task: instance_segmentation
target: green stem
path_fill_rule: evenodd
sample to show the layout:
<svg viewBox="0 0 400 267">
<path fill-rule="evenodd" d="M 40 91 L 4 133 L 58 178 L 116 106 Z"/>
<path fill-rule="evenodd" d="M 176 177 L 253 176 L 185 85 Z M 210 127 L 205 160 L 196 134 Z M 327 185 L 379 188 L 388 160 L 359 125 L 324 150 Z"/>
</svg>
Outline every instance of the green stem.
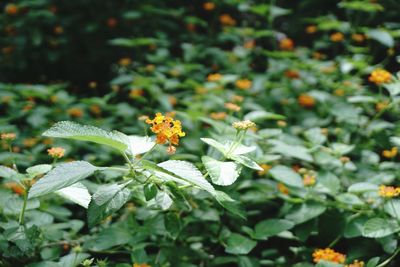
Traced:
<svg viewBox="0 0 400 267">
<path fill-rule="evenodd" d="M 28 195 L 29 191 L 28 189 L 25 189 L 24 198 L 23 206 L 20 213 L 19 220 L 19 224 L 22 225 L 24 224 L 24 220 L 25 212 L 27 204 Z"/>
<path fill-rule="evenodd" d="M 400 248 L 398 248 L 389 258 L 380 264 L 375 267 L 383 267 L 390 263 L 391 260 L 400 252 Z"/>
</svg>

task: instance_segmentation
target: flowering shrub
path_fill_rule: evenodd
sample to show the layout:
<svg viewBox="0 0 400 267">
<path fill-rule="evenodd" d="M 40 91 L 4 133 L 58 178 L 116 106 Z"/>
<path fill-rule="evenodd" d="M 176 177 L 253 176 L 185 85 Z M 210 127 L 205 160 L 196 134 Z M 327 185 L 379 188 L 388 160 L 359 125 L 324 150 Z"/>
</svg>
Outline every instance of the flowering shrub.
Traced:
<svg viewBox="0 0 400 267">
<path fill-rule="evenodd" d="M 247 1 L 162 2 L 158 1 L 35 1 L 22 0 L 1 2 L 0 75 L 0 266 L 111 266 L 126 267 L 213 266 L 378 267 L 399 265 L 400 202 L 399 163 L 399 111 L 400 81 L 398 51 L 398 5 L 396 1 Z"/>
</svg>

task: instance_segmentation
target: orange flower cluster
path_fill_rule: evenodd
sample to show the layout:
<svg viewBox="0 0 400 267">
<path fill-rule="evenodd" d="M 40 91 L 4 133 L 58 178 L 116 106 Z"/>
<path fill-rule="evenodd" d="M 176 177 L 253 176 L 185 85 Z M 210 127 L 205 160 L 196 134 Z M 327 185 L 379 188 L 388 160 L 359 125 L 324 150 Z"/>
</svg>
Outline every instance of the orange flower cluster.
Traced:
<svg viewBox="0 0 400 267">
<path fill-rule="evenodd" d="M 265 164 L 261 164 L 260 167 L 264 170 L 257 171 L 257 173 L 260 177 L 261 176 L 267 173 L 272 167 L 271 165 Z"/>
<path fill-rule="evenodd" d="M 298 97 L 298 101 L 299 105 L 305 108 L 310 108 L 314 107 L 315 103 L 315 99 L 311 96 L 306 94 L 302 94 Z"/>
<path fill-rule="evenodd" d="M 354 262 L 350 264 L 344 266 L 347 267 L 364 267 L 365 265 L 366 264 L 362 261 L 356 260 L 354 260 Z"/>
<path fill-rule="evenodd" d="M 364 34 L 359 34 L 355 33 L 354 35 L 353 33 L 351 37 L 355 42 L 360 43 L 364 41 L 365 41 L 366 37 Z"/>
<path fill-rule="evenodd" d="M 299 79 L 300 77 L 300 75 L 298 71 L 294 70 L 289 70 L 285 71 L 284 75 L 289 78 L 292 79 Z"/>
<path fill-rule="evenodd" d="M 233 103 L 227 102 L 229 103 L 226 103 L 224 104 L 225 108 L 231 111 L 233 111 L 237 112 L 241 110 L 241 107 Z"/>
<path fill-rule="evenodd" d="M 330 40 L 333 42 L 342 42 L 344 40 L 344 36 L 343 33 L 340 32 L 336 32 L 330 35 Z"/>
<path fill-rule="evenodd" d="M 83 111 L 79 108 L 71 108 L 67 110 L 67 113 L 72 117 L 78 118 L 83 116 Z"/>
<path fill-rule="evenodd" d="M 54 158 L 61 158 L 63 157 L 65 153 L 65 149 L 64 149 L 60 147 L 53 147 L 47 150 L 49 156 L 53 157 Z"/>
<path fill-rule="evenodd" d="M 152 267 L 150 265 L 143 263 L 141 264 L 135 263 L 134 262 L 133 267 Z"/>
<path fill-rule="evenodd" d="M 14 133 L 2 133 L 0 137 L 2 139 L 0 140 L 11 141 L 15 140 L 16 136 L 16 134 Z"/>
<path fill-rule="evenodd" d="M 215 82 L 220 80 L 222 77 L 222 75 L 218 73 L 214 73 L 216 74 L 209 74 L 207 77 L 207 81 L 211 82 Z"/>
<path fill-rule="evenodd" d="M 9 15 L 16 15 L 18 12 L 18 8 L 15 4 L 9 3 L 11 4 L 7 4 L 5 8 L 5 13 Z"/>
<path fill-rule="evenodd" d="M 278 183 L 277 186 L 278 190 L 283 194 L 288 195 L 289 193 L 289 189 L 282 183 Z"/>
<path fill-rule="evenodd" d="M 226 112 L 212 112 L 211 114 L 210 112 L 210 117 L 215 120 L 223 120 L 225 119 L 227 115 Z"/>
<path fill-rule="evenodd" d="M 392 77 L 391 78 L 391 73 L 383 69 L 376 69 L 371 73 L 369 77 L 369 81 L 374 83 L 378 85 L 381 84 L 390 82 Z"/>
<path fill-rule="evenodd" d="M 378 194 L 382 197 L 387 198 L 391 198 L 396 197 L 400 195 L 400 187 L 389 186 L 382 185 L 379 187 L 379 191 Z"/>
<path fill-rule="evenodd" d="M 211 11 L 215 9 L 215 3 L 211 2 L 206 2 L 203 4 L 203 8 L 208 11 Z"/>
<path fill-rule="evenodd" d="M 345 262 L 346 256 L 343 254 L 337 252 L 330 248 L 325 248 L 327 249 L 319 249 L 315 250 L 313 254 L 312 253 L 314 263 L 317 263 L 322 260 L 328 261 L 336 263 L 342 264 Z"/>
<path fill-rule="evenodd" d="M 131 89 L 129 93 L 129 97 L 133 99 L 137 98 L 144 95 L 144 91 L 143 89 L 133 88 L 135 89 Z"/>
<path fill-rule="evenodd" d="M 311 34 L 312 34 L 316 33 L 318 29 L 316 25 L 310 25 L 306 27 L 306 33 Z"/>
<path fill-rule="evenodd" d="M 390 158 L 389 159 L 396 157 L 398 153 L 398 148 L 396 147 L 392 147 L 392 149 L 390 150 L 385 150 L 382 152 L 382 156 L 386 158 Z"/>
<path fill-rule="evenodd" d="M 294 43 L 292 39 L 288 38 L 284 38 L 280 40 L 279 45 L 280 49 L 283 50 L 293 50 L 294 48 Z"/>
<path fill-rule="evenodd" d="M 163 115 L 160 113 L 156 113 L 155 119 L 146 119 L 146 123 L 151 125 L 151 131 L 157 135 L 156 143 L 160 144 L 164 144 L 169 141 L 168 153 L 173 154 L 176 149 L 173 145 L 179 145 L 179 138 L 185 136 L 185 134 L 182 130 L 181 122 L 178 120 L 174 120 L 171 116 L 167 115 Z"/>
<path fill-rule="evenodd" d="M 238 80 L 237 80 L 235 84 L 239 89 L 246 90 L 250 89 L 252 85 L 252 81 L 247 79 L 240 79 Z"/>
<path fill-rule="evenodd" d="M 236 24 L 236 20 L 232 18 L 229 14 L 222 14 L 219 18 L 221 24 L 225 26 L 235 26 Z"/>
<path fill-rule="evenodd" d="M 119 59 L 118 64 L 122 66 L 127 66 L 131 64 L 132 62 L 132 60 L 130 58 L 126 57 Z"/>
</svg>

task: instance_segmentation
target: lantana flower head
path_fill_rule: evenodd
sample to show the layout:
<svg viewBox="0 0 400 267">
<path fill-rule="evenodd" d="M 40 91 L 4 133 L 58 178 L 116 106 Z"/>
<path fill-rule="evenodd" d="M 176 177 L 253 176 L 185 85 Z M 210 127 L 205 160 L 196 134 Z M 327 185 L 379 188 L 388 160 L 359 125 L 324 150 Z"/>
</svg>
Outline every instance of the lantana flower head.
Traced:
<svg viewBox="0 0 400 267">
<path fill-rule="evenodd" d="M 392 78 L 391 73 L 383 69 L 375 69 L 370 75 L 368 79 L 369 79 L 369 81 L 374 83 L 378 85 L 390 82 Z"/>
<path fill-rule="evenodd" d="M 335 251 L 333 249 L 329 248 L 324 248 L 326 249 L 319 249 L 315 250 L 313 254 L 312 253 L 314 263 L 317 263 L 322 260 L 342 264 L 345 262 L 346 257 L 345 255 Z"/>
<path fill-rule="evenodd" d="M 63 157 L 65 153 L 65 149 L 60 147 L 53 147 L 47 150 L 49 156 L 53 157 L 54 158 L 61 158 Z"/>
<path fill-rule="evenodd" d="M 385 198 L 391 198 L 396 197 L 400 195 L 400 187 L 396 187 L 392 186 L 381 185 L 379 188 L 378 194 L 382 197 Z"/>
<path fill-rule="evenodd" d="M 0 140 L 11 141 L 15 140 L 16 136 L 16 134 L 14 133 L 2 133 L 0 137 L 2 139 Z"/>
<path fill-rule="evenodd" d="M 179 145 L 179 138 L 185 136 L 185 134 L 182 130 L 181 122 L 178 120 L 174 120 L 171 116 L 167 115 L 163 115 L 160 113 L 156 113 L 155 119 L 147 119 L 146 122 L 147 124 L 151 125 L 151 131 L 157 135 L 156 142 L 158 144 L 162 144 L 169 143 L 168 153 L 172 154 L 176 151 L 174 145 Z"/>
</svg>

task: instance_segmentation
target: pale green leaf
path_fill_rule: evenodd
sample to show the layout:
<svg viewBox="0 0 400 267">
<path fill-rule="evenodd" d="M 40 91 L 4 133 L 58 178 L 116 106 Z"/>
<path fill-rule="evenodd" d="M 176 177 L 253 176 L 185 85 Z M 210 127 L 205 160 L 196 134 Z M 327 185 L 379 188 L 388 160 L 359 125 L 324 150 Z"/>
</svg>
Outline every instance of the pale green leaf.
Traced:
<svg viewBox="0 0 400 267">
<path fill-rule="evenodd" d="M 239 176 L 241 171 L 241 167 L 233 162 L 225 162 L 219 161 L 207 156 L 203 156 L 202 161 L 206 169 L 210 175 L 211 179 L 213 183 L 218 185 L 225 186 L 233 184 Z"/>
<path fill-rule="evenodd" d="M 87 209 L 91 200 L 91 196 L 88 191 L 86 187 L 82 184 L 78 182 L 72 185 L 56 191 L 55 193 L 66 199 L 67 199 Z"/>
<path fill-rule="evenodd" d="M 301 176 L 290 168 L 287 167 L 282 165 L 278 165 L 274 167 L 269 171 L 269 172 L 275 180 L 276 180 L 290 186 L 297 187 L 304 187 L 303 182 Z"/>
<path fill-rule="evenodd" d="M 128 137 L 120 132 L 115 131 L 111 132 L 92 126 L 86 125 L 82 125 L 74 122 L 68 121 L 61 121 L 52 126 L 52 127 L 43 133 L 43 136 L 62 138 L 72 139 L 93 142 L 104 145 L 112 147 L 120 151 L 125 151 L 127 148 L 127 144 L 123 141 Z"/>
<path fill-rule="evenodd" d="M 51 193 L 74 184 L 79 181 L 86 178 L 94 173 L 98 168 L 87 162 L 83 161 L 74 161 L 76 162 L 64 163 L 57 166 L 36 182 L 32 187 L 29 192 L 29 198 L 38 197 L 46 194 Z"/>
</svg>

